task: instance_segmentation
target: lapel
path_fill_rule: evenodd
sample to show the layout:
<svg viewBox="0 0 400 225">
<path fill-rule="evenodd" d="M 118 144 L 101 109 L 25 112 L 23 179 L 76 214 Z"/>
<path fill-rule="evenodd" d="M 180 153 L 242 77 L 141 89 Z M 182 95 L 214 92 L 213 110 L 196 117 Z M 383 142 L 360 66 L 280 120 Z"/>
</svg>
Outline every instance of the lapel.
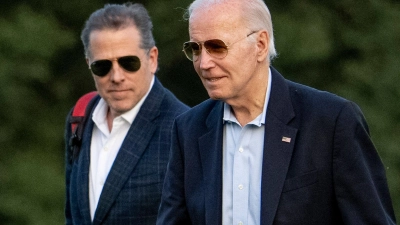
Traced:
<svg viewBox="0 0 400 225">
<path fill-rule="evenodd" d="M 164 97 L 164 89 L 156 77 L 153 87 L 139 111 L 128 132 L 126 137 L 123 142 L 105 182 L 94 217 L 93 224 L 100 224 L 107 214 L 118 196 L 120 191 L 124 186 L 138 162 L 141 156 L 146 149 L 156 129 L 156 125 L 154 121 L 158 116 L 160 111 L 161 103 Z"/>
<path fill-rule="evenodd" d="M 295 116 L 290 96 L 289 90 L 286 80 L 271 66 L 272 78 L 271 93 L 266 118 L 266 123 L 264 143 L 263 166 L 262 170 L 261 225 L 272 225 L 279 202 L 280 197 L 290 162 L 295 142 L 297 131 L 297 129 L 287 125 Z M 290 142 L 288 139 L 282 140 L 285 137 L 290 138 Z"/>
<path fill-rule="evenodd" d="M 222 121 L 223 105 L 222 101 L 217 101 L 206 120 L 206 124 L 208 129 L 207 133 L 199 138 L 199 143 L 200 157 L 203 170 L 204 193 L 205 193 L 204 199 L 205 209 L 205 224 L 210 225 L 214 225 L 221 224 L 222 219 L 221 215 L 222 209 L 222 158 L 223 122 Z"/>
<path fill-rule="evenodd" d="M 83 218 L 83 224 L 91 224 L 90 208 L 89 197 L 89 178 L 90 156 L 90 146 L 92 134 L 94 123 L 92 119 L 88 118 L 84 129 L 85 129 L 83 133 L 82 140 L 90 140 L 88 141 L 83 141 L 81 146 L 80 153 L 78 159 L 77 177 L 78 179 L 76 184 L 80 186 L 77 188 L 77 192 L 79 208 Z M 92 112 L 93 112 L 95 107 L 93 107 Z M 92 115 L 92 113 L 89 114 Z"/>
</svg>

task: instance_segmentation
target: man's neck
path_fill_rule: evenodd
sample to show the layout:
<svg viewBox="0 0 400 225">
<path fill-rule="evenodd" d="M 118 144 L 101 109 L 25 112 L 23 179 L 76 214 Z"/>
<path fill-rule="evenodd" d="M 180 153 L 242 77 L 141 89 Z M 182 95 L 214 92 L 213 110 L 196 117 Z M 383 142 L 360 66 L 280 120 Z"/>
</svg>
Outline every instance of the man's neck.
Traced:
<svg viewBox="0 0 400 225">
<path fill-rule="evenodd" d="M 269 68 L 266 73 L 265 71 L 262 75 L 255 79 L 249 87 L 247 91 L 235 99 L 230 99 L 225 102 L 231 106 L 232 112 L 239 123 L 243 126 L 250 122 L 262 113 L 264 109 L 264 105 L 267 91 L 269 79 Z"/>
</svg>

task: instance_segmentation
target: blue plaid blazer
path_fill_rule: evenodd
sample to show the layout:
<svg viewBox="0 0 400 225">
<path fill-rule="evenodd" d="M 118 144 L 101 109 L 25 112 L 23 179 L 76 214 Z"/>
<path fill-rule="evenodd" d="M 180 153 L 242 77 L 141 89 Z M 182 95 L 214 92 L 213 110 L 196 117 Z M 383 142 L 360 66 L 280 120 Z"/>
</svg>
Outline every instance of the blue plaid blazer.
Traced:
<svg viewBox="0 0 400 225">
<path fill-rule="evenodd" d="M 91 221 L 89 205 L 89 178 L 90 150 L 92 131 L 94 124 L 91 118 L 93 108 L 83 133 L 81 149 L 78 158 L 69 163 L 68 139 L 72 135 L 68 117 L 65 130 L 66 150 L 66 201 L 65 210 L 66 224 L 122 224 L 155 224 L 160 201 L 163 182 L 170 149 L 170 135 L 173 122 L 176 116 L 187 110 L 188 106 L 179 101 L 171 92 L 164 88 L 156 77 L 153 87 L 132 124 L 110 171 L 102 191 L 93 221 Z M 95 106 L 101 97 L 97 98 Z"/>
</svg>

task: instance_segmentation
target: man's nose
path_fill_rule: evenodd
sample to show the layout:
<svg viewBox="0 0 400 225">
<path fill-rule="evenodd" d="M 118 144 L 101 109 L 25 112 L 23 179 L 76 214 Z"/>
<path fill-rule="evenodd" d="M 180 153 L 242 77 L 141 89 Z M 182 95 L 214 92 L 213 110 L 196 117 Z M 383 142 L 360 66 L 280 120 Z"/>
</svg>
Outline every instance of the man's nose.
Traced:
<svg viewBox="0 0 400 225">
<path fill-rule="evenodd" d="M 123 81 L 125 78 L 125 70 L 121 67 L 117 61 L 113 61 L 112 63 L 112 67 L 110 71 L 111 75 L 111 77 L 112 81 L 117 83 Z"/>
<path fill-rule="evenodd" d="M 214 63 L 213 60 L 214 58 L 209 54 L 207 50 L 203 47 L 198 57 L 197 62 L 199 63 L 200 69 L 206 70 L 212 67 L 213 67 Z"/>
</svg>

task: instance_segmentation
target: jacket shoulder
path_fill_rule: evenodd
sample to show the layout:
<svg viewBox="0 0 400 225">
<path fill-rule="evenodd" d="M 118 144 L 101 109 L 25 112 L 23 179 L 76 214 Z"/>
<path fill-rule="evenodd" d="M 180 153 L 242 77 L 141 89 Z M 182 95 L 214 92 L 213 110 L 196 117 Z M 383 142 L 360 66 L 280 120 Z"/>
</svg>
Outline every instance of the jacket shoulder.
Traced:
<svg viewBox="0 0 400 225">
<path fill-rule="evenodd" d="M 180 115 L 177 119 L 180 123 L 182 121 L 186 123 L 192 122 L 199 121 L 203 122 L 207 120 L 207 118 L 211 112 L 211 111 L 215 110 L 216 107 L 221 105 L 224 103 L 223 102 L 216 100 L 208 99 L 204 101 L 185 112 Z"/>
<path fill-rule="evenodd" d="M 301 84 L 290 81 L 287 81 L 292 102 L 295 108 L 298 108 L 300 104 L 304 108 L 311 108 L 316 110 L 319 109 L 324 110 L 328 109 L 331 110 L 335 109 L 339 110 L 346 105 L 350 103 L 355 104 L 349 100 L 337 95 L 327 91 L 320 90 Z"/>
<path fill-rule="evenodd" d="M 172 92 L 165 88 L 164 89 L 165 93 L 164 100 L 164 105 L 166 105 L 166 108 L 164 106 L 163 108 L 167 109 L 167 111 L 172 111 L 177 113 L 180 114 L 188 110 L 190 107 L 188 106 L 177 98 Z"/>
</svg>

